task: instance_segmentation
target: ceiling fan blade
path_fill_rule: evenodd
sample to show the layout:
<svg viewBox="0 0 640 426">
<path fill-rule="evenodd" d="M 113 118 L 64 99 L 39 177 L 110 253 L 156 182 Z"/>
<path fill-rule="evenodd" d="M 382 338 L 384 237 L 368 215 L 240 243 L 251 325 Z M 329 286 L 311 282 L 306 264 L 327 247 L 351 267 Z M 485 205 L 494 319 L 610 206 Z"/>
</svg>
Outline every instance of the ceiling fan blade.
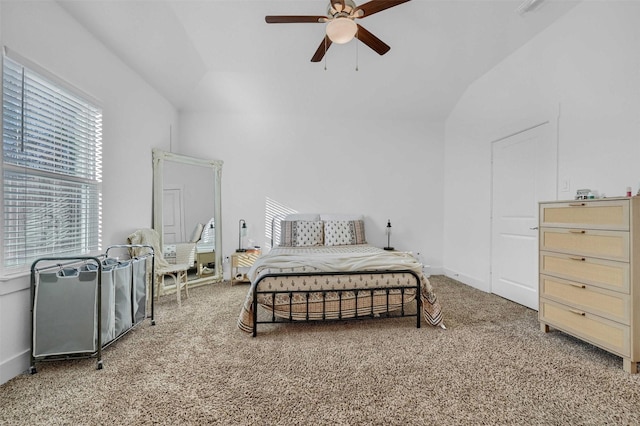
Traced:
<svg viewBox="0 0 640 426">
<path fill-rule="evenodd" d="M 360 25 L 357 24 L 358 30 L 356 34 L 356 38 L 358 39 L 380 55 L 384 55 L 386 53 L 390 50 L 390 46 L 389 46 L 370 32 Z"/>
<path fill-rule="evenodd" d="M 332 7 L 338 12 L 340 12 L 344 10 L 345 6 L 344 0 L 332 0 L 331 3 Z"/>
<path fill-rule="evenodd" d="M 356 7 L 354 13 L 355 17 L 359 18 L 363 18 L 406 2 L 411 0 L 388 0 L 390 1 L 382 0 L 373 0 Z"/>
<path fill-rule="evenodd" d="M 327 50 L 328 50 L 332 43 L 332 42 L 327 35 L 325 37 L 316 51 L 311 60 L 311 62 L 320 62 L 323 58 Z"/>
<path fill-rule="evenodd" d="M 265 19 L 266 23 L 318 23 L 325 22 L 328 18 L 325 16 L 266 16 Z"/>
</svg>

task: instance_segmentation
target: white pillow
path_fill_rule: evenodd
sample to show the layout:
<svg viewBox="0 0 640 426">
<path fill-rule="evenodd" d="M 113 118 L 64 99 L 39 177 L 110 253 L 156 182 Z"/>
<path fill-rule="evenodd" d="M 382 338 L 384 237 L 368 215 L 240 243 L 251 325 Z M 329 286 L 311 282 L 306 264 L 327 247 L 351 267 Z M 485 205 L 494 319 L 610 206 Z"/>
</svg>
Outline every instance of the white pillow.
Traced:
<svg viewBox="0 0 640 426">
<path fill-rule="evenodd" d="M 283 220 L 286 221 L 319 221 L 320 219 L 320 215 L 318 214 L 304 213 L 292 213 L 294 214 L 289 214 L 285 216 Z"/>
<path fill-rule="evenodd" d="M 202 223 L 198 223 L 195 228 L 189 241 L 189 242 L 196 243 L 201 239 L 201 237 L 203 230 L 204 225 Z"/>
<path fill-rule="evenodd" d="M 364 219 L 363 215 L 353 214 L 321 214 L 319 220 L 328 221 L 349 221 L 362 220 Z"/>
</svg>

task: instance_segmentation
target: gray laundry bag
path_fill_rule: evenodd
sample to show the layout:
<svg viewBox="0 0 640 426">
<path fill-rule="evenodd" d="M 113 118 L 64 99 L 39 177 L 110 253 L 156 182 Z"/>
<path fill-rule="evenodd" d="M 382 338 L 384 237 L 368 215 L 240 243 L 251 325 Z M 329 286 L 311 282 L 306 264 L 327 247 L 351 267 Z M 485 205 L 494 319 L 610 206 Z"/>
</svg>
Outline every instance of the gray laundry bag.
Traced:
<svg viewBox="0 0 640 426">
<path fill-rule="evenodd" d="M 115 330 L 115 285 L 113 271 L 114 265 L 107 265 L 102 268 L 101 291 L 101 345 L 103 346 L 111 341 L 116 337 Z M 79 269 L 93 271 L 97 270 L 97 265 L 91 264 L 86 264 Z"/>
<path fill-rule="evenodd" d="M 114 259 L 106 259 L 103 263 L 107 265 L 114 264 L 112 271 L 115 289 L 115 336 L 117 337 L 133 325 L 132 308 L 132 265 L 131 261 L 118 261 Z"/>
<path fill-rule="evenodd" d="M 65 354 L 92 353 L 97 350 L 97 300 L 98 276 L 97 271 L 81 271 L 76 268 L 64 268 L 54 272 L 41 272 L 35 288 L 33 314 L 34 331 L 33 336 L 33 357 L 39 357 Z"/>
<path fill-rule="evenodd" d="M 133 322 L 136 324 L 144 320 L 146 316 L 147 294 L 146 278 L 147 262 L 151 260 L 147 257 L 143 258 L 135 258 L 131 260 L 132 268 L 132 286 Z"/>
</svg>

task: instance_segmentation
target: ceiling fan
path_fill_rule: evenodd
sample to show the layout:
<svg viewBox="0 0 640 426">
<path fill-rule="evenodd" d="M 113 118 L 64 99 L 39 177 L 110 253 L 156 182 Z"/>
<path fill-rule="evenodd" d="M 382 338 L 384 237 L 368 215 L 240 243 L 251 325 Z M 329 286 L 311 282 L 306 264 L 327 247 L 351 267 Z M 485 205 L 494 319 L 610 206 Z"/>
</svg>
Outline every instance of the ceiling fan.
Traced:
<svg viewBox="0 0 640 426">
<path fill-rule="evenodd" d="M 391 49 L 388 45 L 357 23 L 355 21 L 409 1 L 405 0 L 388 1 L 384 0 L 371 0 L 359 6 L 352 0 L 330 0 L 326 16 L 286 16 L 278 15 L 265 17 L 265 21 L 270 24 L 277 23 L 326 23 L 326 34 L 324 39 L 313 56 L 311 62 L 320 62 L 332 43 L 343 44 L 349 42 L 354 38 L 358 39 L 380 55 L 387 53 Z"/>
</svg>

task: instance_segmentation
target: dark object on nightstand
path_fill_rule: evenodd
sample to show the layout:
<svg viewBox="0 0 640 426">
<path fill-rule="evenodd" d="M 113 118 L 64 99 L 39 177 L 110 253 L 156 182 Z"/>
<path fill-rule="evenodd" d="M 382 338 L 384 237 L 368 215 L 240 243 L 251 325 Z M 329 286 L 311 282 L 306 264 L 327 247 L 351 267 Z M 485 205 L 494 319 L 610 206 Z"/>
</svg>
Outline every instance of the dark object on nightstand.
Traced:
<svg viewBox="0 0 640 426">
<path fill-rule="evenodd" d="M 390 220 L 389 219 L 386 228 L 386 233 L 388 238 L 388 242 L 387 246 L 382 249 L 389 251 L 393 251 L 395 247 L 391 247 L 390 244 L 391 226 Z"/>
</svg>

